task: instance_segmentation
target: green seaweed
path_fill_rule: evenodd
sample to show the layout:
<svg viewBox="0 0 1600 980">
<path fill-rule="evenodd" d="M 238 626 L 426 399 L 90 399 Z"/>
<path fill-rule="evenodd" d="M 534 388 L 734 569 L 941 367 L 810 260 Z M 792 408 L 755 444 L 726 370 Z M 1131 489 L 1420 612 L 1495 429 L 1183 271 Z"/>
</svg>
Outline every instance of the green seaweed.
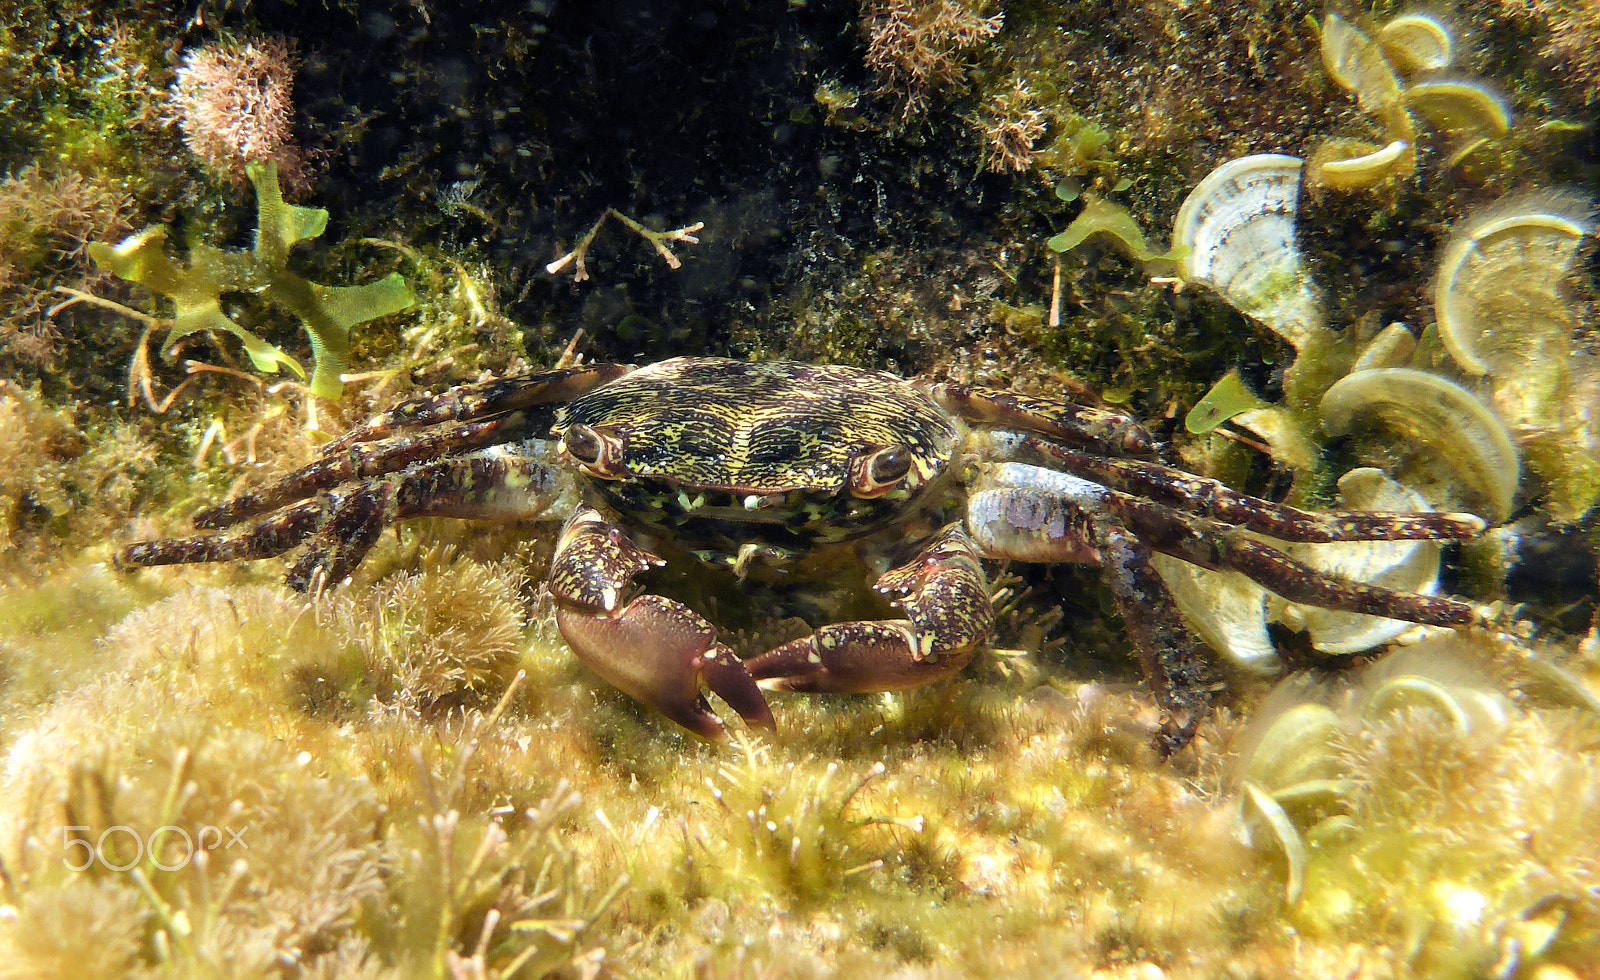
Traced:
<svg viewBox="0 0 1600 980">
<path fill-rule="evenodd" d="M 1182 255 L 1178 248 L 1158 253 L 1148 245 L 1142 230 L 1127 208 L 1099 199 L 1090 199 L 1082 212 L 1065 230 L 1049 239 L 1046 244 L 1053 252 L 1066 253 L 1079 246 L 1092 235 L 1103 235 L 1112 239 L 1132 258 L 1142 263 L 1159 262 L 1176 262 Z"/>
<path fill-rule="evenodd" d="M 287 268 L 288 251 L 294 244 L 321 236 L 327 225 L 327 210 L 289 205 L 283 200 L 275 164 L 251 164 L 245 169 L 257 193 L 258 219 L 254 245 L 248 252 L 194 244 L 186 266 L 176 262 L 165 252 L 166 228 L 153 225 L 115 245 L 93 242 L 87 248 L 95 263 L 128 281 L 137 283 L 172 300 L 175 310 L 161 353 L 169 358 L 178 339 L 200 330 L 221 330 L 239 337 L 257 370 L 274 374 L 282 364 L 304 379 L 307 373 L 297 360 L 243 327 L 222 310 L 222 296 L 231 293 L 253 293 L 299 317 L 310 337 L 314 363 L 308 390 L 319 398 L 336 399 L 343 393 L 340 376 L 348 367 L 351 355 L 350 330 L 355 325 L 409 308 L 416 299 L 398 272 L 371 283 L 354 286 L 327 286 L 307 280 Z"/>
<path fill-rule="evenodd" d="M 1224 422 L 1247 411 L 1267 407 L 1267 403 L 1263 401 L 1248 389 L 1243 382 L 1237 368 L 1223 377 L 1186 415 L 1184 424 L 1187 431 L 1197 435 L 1208 433 Z"/>
</svg>

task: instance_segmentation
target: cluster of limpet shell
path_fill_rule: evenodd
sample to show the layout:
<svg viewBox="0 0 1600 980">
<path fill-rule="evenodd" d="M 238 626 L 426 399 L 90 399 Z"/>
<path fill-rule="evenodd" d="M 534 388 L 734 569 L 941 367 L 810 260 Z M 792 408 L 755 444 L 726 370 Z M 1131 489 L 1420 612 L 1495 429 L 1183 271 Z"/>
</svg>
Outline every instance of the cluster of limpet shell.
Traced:
<svg viewBox="0 0 1600 980">
<path fill-rule="evenodd" d="M 1297 245 L 1295 225 L 1303 167 L 1301 159 L 1283 154 L 1257 154 L 1226 162 L 1200 181 L 1180 208 L 1174 223 L 1173 243 L 1182 280 L 1208 288 L 1314 360 L 1338 343 L 1338 336 L 1323 325 L 1323 301 Z M 1276 597 L 1239 574 L 1204 570 L 1158 557 L 1155 562 L 1189 623 L 1234 664 L 1257 672 L 1273 672 L 1280 664 L 1267 625 L 1276 621 L 1308 633 L 1315 648 L 1330 654 L 1356 653 L 1390 641 L 1409 629 L 1410 625 L 1378 617 L 1318 611 Z M 1251 430 L 1271 447 L 1274 456 L 1297 472 L 1310 472 L 1318 463 L 1316 425 L 1252 396 L 1232 374 L 1190 414 L 1189 430 L 1198 434 L 1229 418 Z M 1361 542 L 1314 550 L 1285 545 L 1300 560 L 1342 577 L 1423 593 L 1436 591 L 1441 554 L 1437 544 L 1422 542 Z M 1339 483 L 1343 508 L 1421 511 L 1433 509 L 1427 496 L 1371 467 L 1346 473 Z M 1343 409 L 1346 422 L 1367 408 L 1358 389 Z M 1515 490 L 1516 468 L 1512 451 L 1511 492 Z M 1212 412 L 1204 429 L 1194 419 Z M 1291 366 L 1285 387 L 1297 383 Z M 1443 458 L 1460 459 L 1456 452 L 1440 452 Z"/>
<path fill-rule="evenodd" d="M 1403 324 L 1391 324 L 1353 351 L 1350 340 L 1321 326 L 1321 305 L 1293 236 L 1296 158 L 1271 155 L 1232 160 L 1203 181 L 1179 215 L 1184 272 L 1291 341 L 1302 356 L 1284 375 L 1285 404 L 1270 406 L 1244 389 L 1236 374 L 1224 379 L 1191 413 L 1187 428 L 1198 435 L 1229 419 L 1261 439 L 1277 460 L 1303 476 L 1319 466 L 1322 437 L 1351 437 L 1356 455 L 1382 464 L 1386 472 L 1357 469 L 1340 479 L 1341 505 L 1366 509 L 1468 509 L 1499 523 L 1511 518 L 1523 493 L 1524 461 L 1542 479 L 1547 513 L 1561 520 L 1577 519 L 1600 498 L 1600 362 L 1577 345 L 1579 312 L 1565 288 L 1585 237 L 1595 232 L 1591 202 L 1571 193 L 1514 194 L 1459 224 L 1443 249 L 1434 289 L 1437 324 L 1419 337 Z M 1240 577 L 1168 565 L 1161 567 L 1190 623 L 1239 666 L 1270 672 L 1279 663 L 1266 624 L 1277 621 L 1308 632 L 1314 647 L 1326 653 L 1355 653 L 1395 639 L 1410 627 L 1391 621 L 1306 610 L 1271 596 Z M 1439 559 L 1437 546 L 1374 541 L 1297 556 L 1325 571 L 1423 593 L 1436 587 Z"/>
<path fill-rule="evenodd" d="M 1452 71 L 1459 47 L 1447 24 L 1429 13 L 1404 13 L 1385 23 L 1371 36 L 1337 14 L 1329 13 L 1321 23 L 1321 54 L 1325 70 L 1331 79 L 1355 96 L 1381 136 L 1381 142 L 1360 138 L 1327 139 L 1310 155 L 1307 180 L 1312 186 L 1346 190 L 1366 189 L 1409 176 L 1415 170 L 1417 117 L 1456 138 L 1452 164 L 1486 143 L 1504 137 L 1510 130 L 1512 114 L 1505 98 L 1482 79 Z"/>
<path fill-rule="evenodd" d="M 1596 232 L 1593 201 L 1569 191 L 1514 193 L 1456 224 L 1442 251 L 1433 288 L 1435 326 L 1418 341 L 1404 325 L 1391 325 L 1367 343 L 1350 374 L 1326 389 L 1320 400 L 1321 423 L 1327 434 L 1376 433 L 1388 456 L 1407 446 L 1402 475 L 1440 507 L 1468 507 L 1498 522 L 1512 516 L 1524 465 L 1540 478 L 1545 510 L 1558 520 L 1577 520 L 1600 499 L 1600 363 L 1580 345 L 1581 315 L 1567 288 L 1584 240 Z"/>
<path fill-rule="evenodd" d="M 1350 335 L 1325 328 L 1323 299 L 1296 241 L 1296 214 L 1306 167 L 1293 155 L 1259 154 L 1228 161 L 1201 180 L 1179 209 L 1172 238 L 1181 279 L 1210 289 L 1293 346 L 1298 359 L 1283 372 L 1284 403 L 1271 406 L 1246 390 L 1236 374 L 1222 380 L 1186 419 L 1190 433 L 1202 434 L 1229 419 L 1261 440 L 1280 464 L 1321 484 L 1322 445 L 1328 437 L 1352 437 L 1355 453 L 1388 471 L 1354 471 L 1339 482 L 1344 506 L 1383 509 L 1469 509 L 1499 523 L 1511 518 L 1521 490 L 1524 454 L 1550 491 L 1552 514 L 1575 519 L 1600 496 L 1600 368 L 1575 346 L 1578 314 L 1562 285 L 1592 224 L 1589 201 L 1567 192 L 1512 196 L 1459 225 L 1442 252 L 1434 293 L 1438 325 L 1419 336 L 1403 324 L 1392 324 L 1356 349 Z M 1392 640 L 1408 627 L 1370 617 L 1329 616 L 1282 602 L 1240 577 L 1171 565 L 1163 570 L 1191 624 L 1240 666 L 1272 670 L 1278 663 L 1266 626 L 1277 621 L 1308 631 L 1315 647 L 1327 653 L 1353 653 Z M 1375 542 L 1299 556 L 1338 574 L 1424 593 L 1436 586 L 1439 563 L 1437 547 Z"/>
<path fill-rule="evenodd" d="M 1545 976 L 1533 967 L 1583 927 L 1563 913 L 1544 919 L 1562 874 L 1545 856 L 1560 833 L 1545 823 L 1538 848 L 1522 837 L 1548 812 L 1568 813 L 1581 795 L 1572 780 L 1591 781 L 1591 764 L 1577 758 L 1570 763 L 1549 751 L 1600 718 L 1600 702 L 1582 679 L 1514 635 L 1487 630 L 1466 634 L 1436 634 L 1355 670 L 1321 678 L 1302 673 L 1281 682 L 1230 740 L 1225 782 L 1232 790 L 1236 836 L 1283 869 L 1284 898 L 1298 927 L 1347 923 L 1359 907 L 1413 909 L 1430 925 L 1443 922 L 1472 931 L 1477 922 L 1517 923 L 1480 934 L 1462 962 L 1494 960 L 1524 969 L 1418 970 L 1418 975 Z"/>
<path fill-rule="evenodd" d="M 1352 764 L 1352 745 L 1392 725 L 1416 724 L 1420 715 L 1428 715 L 1462 743 L 1484 743 L 1502 735 L 1517 710 L 1478 669 L 1459 639 L 1442 637 L 1389 656 L 1344 679 L 1320 685 L 1301 674 L 1281 683 L 1238 739 L 1231 781 L 1239 788 L 1238 830 L 1247 844 L 1280 851 L 1285 861 L 1285 898 L 1291 905 L 1301 900 L 1312 850 L 1358 831 L 1352 815 L 1366 782 Z"/>
</svg>

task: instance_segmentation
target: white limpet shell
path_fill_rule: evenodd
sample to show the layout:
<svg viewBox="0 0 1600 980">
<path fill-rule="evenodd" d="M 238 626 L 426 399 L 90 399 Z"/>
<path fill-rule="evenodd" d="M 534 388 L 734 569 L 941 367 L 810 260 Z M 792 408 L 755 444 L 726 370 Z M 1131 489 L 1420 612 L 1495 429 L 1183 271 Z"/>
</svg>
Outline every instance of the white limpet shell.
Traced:
<svg viewBox="0 0 1600 980">
<path fill-rule="evenodd" d="M 1520 480 L 1520 458 L 1503 424 L 1476 396 L 1453 382 L 1431 373 L 1408 368 L 1383 368 L 1356 372 L 1338 381 L 1324 394 L 1320 407 L 1324 429 L 1334 435 L 1348 434 L 1360 419 L 1370 421 L 1399 438 L 1401 448 L 1414 455 L 1420 450 L 1428 467 L 1443 467 L 1451 477 L 1448 482 L 1458 492 L 1464 490 L 1468 497 L 1461 504 L 1483 503 L 1496 523 L 1509 517 Z M 1447 489 L 1436 496 L 1456 506 L 1459 499 Z"/>
<path fill-rule="evenodd" d="M 1577 195 L 1558 192 L 1505 198 L 1455 230 L 1442 256 L 1435 285 L 1435 313 L 1441 341 L 1463 370 L 1478 375 L 1518 368 L 1526 352 L 1567 333 L 1568 323 L 1559 286 L 1571 265 L 1584 235 L 1593 233 L 1592 202 Z"/>
<path fill-rule="evenodd" d="M 1281 666 L 1277 651 L 1267 631 L 1267 591 L 1240 573 L 1211 571 L 1165 555 L 1152 555 L 1152 563 L 1173 597 L 1187 625 L 1211 647 L 1237 667 L 1264 676 L 1276 675 Z"/>
<path fill-rule="evenodd" d="M 1435 17 L 1424 13 L 1406 13 L 1391 19 L 1377 33 L 1376 40 L 1386 60 L 1400 73 L 1410 75 L 1447 68 L 1454 61 L 1455 41 L 1448 27 Z"/>
<path fill-rule="evenodd" d="M 1320 609 L 1286 601 L 1237 572 L 1214 572 L 1158 554 L 1153 561 L 1190 627 L 1237 667 L 1269 675 L 1281 666 L 1267 628 L 1268 622 L 1280 622 L 1309 633 L 1315 649 L 1332 654 L 1356 653 L 1381 645 L 1414 628 L 1411 623 L 1374 616 Z M 1428 594 L 1436 593 L 1440 558 L 1440 544 L 1429 541 L 1360 541 L 1310 545 L 1271 542 L 1306 564 L 1339 577 L 1400 590 Z M 1393 482 L 1377 469 L 1363 468 L 1348 472 L 1339 482 L 1342 507 L 1347 509 L 1422 512 L 1431 509 L 1417 492 Z"/>
<path fill-rule="evenodd" d="M 1303 162 L 1297 157 L 1279 154 L 1259 154 L 1231 160 L 1209 173 L 1187 197 L 1175 218 L 1173 244 L 1180 251 L 1179 274 L 1185 281 L 1209 286 L 1238 310 L 1270 327 L 1298 350 L 1322 327 L 1322 303 L 1313 286 L 1296 243 L 1295 222 Z"/>
</svg>

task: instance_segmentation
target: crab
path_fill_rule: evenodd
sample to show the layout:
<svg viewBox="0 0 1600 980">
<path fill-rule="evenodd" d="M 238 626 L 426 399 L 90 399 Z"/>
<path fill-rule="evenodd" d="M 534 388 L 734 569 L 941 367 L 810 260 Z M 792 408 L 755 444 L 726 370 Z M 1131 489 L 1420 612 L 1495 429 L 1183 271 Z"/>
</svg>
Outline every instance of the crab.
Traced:
<svg viewBox="0 0 1600 980">
<path fill-rule="evenodd" d="M 985 561 L 1099 563 L 1163 718 L 1156 744 L 1171 753 L 1191 740 L 1218 687 L 1201 648 L 1150 561 L 1156 551 L 1210 569 L 1235 570 L 1293 602 L 1435 625 L 1470 626 L 1476 613 L 1468 602 L 1330 578 L 1263 541 L 1470 539 L 1486 528 L 1481 518 L 1463 513 L 1309 512 L 1255 497 L 1157 462 L 1152 435 L 1129 416 L 1067 401 L 841 366 L 681 357 L 645 366 L 596 364 L 479 382 L 403 402 L 325 446 L 318 459 L 275 483 L 242 493 L 195 516 L 195 525 L 225 533 L 130 544 L 115 557 L 120 567 L 269 558 L 303 547 L 286 580 L 300 591 L 341 584 L 391 523 L 425 515 L 500 521 L 541 517 L 563 501 L 582 500 L 561 528 L 546 584 L 560 631 L 575 654 L 614 686 L 706 740 L 726 734 L 702 688 L 715 693 L 751 727 L 775 726 L 764 691 L 888 692 L 929 684 L 960 672 L 990 634 L 994 619 Z M 840 561 L 862 563 L 905 617 L 835 623 L 742 660 L 706 618 L 683 603 L 635 584 L 673 543 L 675 553 L 729 567 L 741 580 L 760 569 L 835 568 Z"/>
</svg>

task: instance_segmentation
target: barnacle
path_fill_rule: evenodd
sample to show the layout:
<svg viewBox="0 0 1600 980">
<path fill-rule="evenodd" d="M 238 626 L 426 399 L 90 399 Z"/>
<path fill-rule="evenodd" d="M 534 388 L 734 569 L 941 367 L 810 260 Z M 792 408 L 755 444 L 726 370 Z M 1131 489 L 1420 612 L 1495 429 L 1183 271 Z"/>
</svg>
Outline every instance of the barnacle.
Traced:
<svg viewBox="0 0 1600 980">
<path fill-rule="evenodd" d="M 176 308 L 161 352 L 169 357 L 178 339 L 200 330 L 221 330 L 238 336 L 257 370 L 275 374 L 281 365 L 303 378 L 307 375 L 297 360 L 240 325 L 222 310 L 222 296 L 232 293 L 254 293 L 299 317 L 311 339 L 314 365 L 309 387 L 313 395 L 336 400 L 342 392 L 341 373 L 348 367 L 351 354 L 350 329 L 358 324 L 406 309 L 415 303 L 413 294 L 398 272 L 360 286 L 330 287 L 309 281 L 287 269 L 288 251 L 294 244 L 321 236 L 329 217 L 326 210 L 289 205 L 283 200 L 275 165 L 250 164 L 245 168 L 257 194 L 258 219 L 254 245 L 249 251 L 227 250 L 201 244 L 191 246 L 187 265 L 177 264 L 165 251 L 166 228 L 154 225 L 114 245 L 92 242 L 88 247 L 91 259 L 121 278 L 139 284 L 170 299 Z"/>
</svg>

